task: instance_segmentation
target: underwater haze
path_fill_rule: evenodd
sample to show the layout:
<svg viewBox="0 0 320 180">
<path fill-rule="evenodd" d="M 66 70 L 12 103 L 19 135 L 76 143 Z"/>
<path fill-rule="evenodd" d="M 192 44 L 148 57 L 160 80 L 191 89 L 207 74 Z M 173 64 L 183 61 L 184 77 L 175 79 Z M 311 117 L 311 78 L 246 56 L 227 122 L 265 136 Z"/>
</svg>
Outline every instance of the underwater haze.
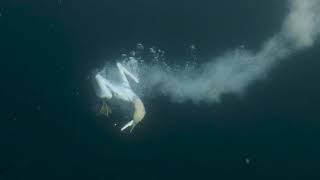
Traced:
<svg viewBox="0 0 320 180">
<path fill-rule="evenodd" d="M 320 0 L 272 0 L 266 1 L 244 0 L 240 1 L 222 0 L 175 0 L 98 0 L 94 1 L 74 0 L 31 1 L 3 0 L 0 4 L 0 30 L 1 94 L 2 100 L 0 126 L 0 180 L 87 179 L 99 180 L 146 179 L 156 180 L 173 179 L 265 180 L 276 179 L 319 179 L 320 147 L 320 93 Z M 102 69 L 112 75 L 117 61 L 127 62 L 127 57 L 133 57 L 138 64 L 124 64 L 140 78 L 140 83 L 131 86 L 144 103 L 146 114 L 143 121 L 136 126 L 132 133 L 120 131 L 120 127 L 132 116 L 130 104 L 111 102 L 113 112 L 110 118 L 97 114 L 101 102 L 94 92 L 93 75 Z M 138 53 L 142 44 L 144 52 Z"/>
</svg>

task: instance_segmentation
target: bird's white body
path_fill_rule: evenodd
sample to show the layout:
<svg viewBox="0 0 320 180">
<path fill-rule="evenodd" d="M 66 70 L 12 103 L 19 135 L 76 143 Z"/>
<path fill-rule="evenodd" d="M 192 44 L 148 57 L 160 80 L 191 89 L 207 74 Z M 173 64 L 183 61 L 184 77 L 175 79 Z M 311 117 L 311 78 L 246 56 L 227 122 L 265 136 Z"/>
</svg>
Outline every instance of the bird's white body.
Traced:
<svg viewBox="0 0 320 180">
<path fill-rule="evenodd" d="M 101 72 L 97 73 L 95 77 L 100 93 L 99 92 L 99 97 L 101 98 L 110 99 L 114 97 L 122 100 L 132 102 L 134 105 L 135 110 L 134 114 L 133 119 L 121 128 L 122 131 L 131 126 L 131 131 L 137 123 L 139 123 L 143 118 L 145 114 L 145 111 L 144 106 L 142 102 L 138 96 L 134 93 L 126 77 L 126 75 L 127 75 L 133 79 L 136 83 L 139 83 L 139 79 L 126 69 L 122 64 L 118 63 L 117 62 L 117 66 L 119 70 L 122 81 L 121 83 L 112 83 L 104 77 L 102 76 Z"/>
<path fill-rule="evenodd" d="M 136 95 L 129 86 L 125 86 L 122 84 L 118 84 L 112 83 L 108 80 L 104 78 L 101 74 L 97 74 L 95 77 L 99 88 L 100 88 L 100 92 L 101 92 L 99 96 L 102 98 L 110 99 L 114 96 L 119 99 L 126 101 L 133 101 L 133 100 L 136 96 Z"/>
</svg>

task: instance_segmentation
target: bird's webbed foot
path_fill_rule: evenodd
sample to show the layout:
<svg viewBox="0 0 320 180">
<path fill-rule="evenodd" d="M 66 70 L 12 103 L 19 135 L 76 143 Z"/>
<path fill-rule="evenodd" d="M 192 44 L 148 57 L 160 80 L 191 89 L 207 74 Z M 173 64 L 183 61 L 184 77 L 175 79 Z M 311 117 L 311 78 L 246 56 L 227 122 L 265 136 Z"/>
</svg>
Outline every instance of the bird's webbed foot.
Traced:
<svg viewBox="0 0 320 180">
<path fill-rule="evenodd" d="M 112 110 L 110 106 L 105 102 L 107 101 L 102 101 L 102 105 L 99 111 L 99 114 L 105 115 L 105 116 L 109 117 L 109 116 L 112 112 Z"/>
</svg>

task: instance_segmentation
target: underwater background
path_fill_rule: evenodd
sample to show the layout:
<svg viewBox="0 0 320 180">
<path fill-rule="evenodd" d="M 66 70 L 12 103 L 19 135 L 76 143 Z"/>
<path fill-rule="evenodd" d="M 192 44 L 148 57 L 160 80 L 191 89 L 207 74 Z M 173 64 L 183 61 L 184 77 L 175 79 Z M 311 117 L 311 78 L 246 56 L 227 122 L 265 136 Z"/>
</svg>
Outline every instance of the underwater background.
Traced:
<svg viewBox="0 0 320 180">
<path fill-rule="evenodd" d="M 224 0 L 208 1 L 130 0 L 98 0 L 94 1 L 72 0 L 40 1 L 2 0 L 0 4 L 0 48 L 2 113 L 0 121 L 0 179 L 100 179 L 247 179 L 320 179 L 319 167 L 320 159 L 320 117 L 319 113 L 320 87 L 319 83 L 320 51 L 319 43 L 294 54 L 274 67 L 263 80 L 251 84 L 243 96 L 224 95 L 219 103 L 172 102 L 169 98 L 159 96 L 145 101 L 147 114 L 143 122 L 137 126 L 132 134 L 120 132 L 111 119 L 97 116 L 95 110 L 99 103 L 94 93 L 90 77 L 95 69 L 104 65 L 106 61 L 115 63 L 115 59 L 134 48 L 137 43 L 142 43 L 147 47 L 156 46 L 165 50 L 167 63 L 183 63 L 187 48 L 192 44 L 196 45 L 200 64 L 227 51 L 241 46 L 254 51 L 259 50 L 266 39 L 278 32 L 288 11 L 287 2 L 275 0 L 264 1 L 246 0 L 238 1 Z M 123 118 L 115 113 L 114 118 Z"/>
</svg>

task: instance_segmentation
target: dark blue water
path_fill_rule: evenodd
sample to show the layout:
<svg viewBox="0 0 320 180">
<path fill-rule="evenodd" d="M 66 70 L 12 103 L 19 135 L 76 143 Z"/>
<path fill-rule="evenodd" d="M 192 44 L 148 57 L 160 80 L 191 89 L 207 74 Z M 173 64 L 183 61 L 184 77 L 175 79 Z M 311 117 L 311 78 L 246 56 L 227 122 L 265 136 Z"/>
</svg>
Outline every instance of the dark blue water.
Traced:
<svg viewBox="0 0 320 180">
<path fill-rule="evenodd" d="M 0 126 L 0 179 L 134 179 L 296 179 L 319 179 L 320 147 L 319 83 L 320 51 L 319 43 L 311 48 L 296 54 L 274 68 L 266 79 L 251 86 L 243 99 L 228 95 L 224 96 L 220 104 L 204 104 L 196 105 L 189 102 L 176 104 L 162 97 L 146 102 L 147 115 L 143 123 L 135 130 L 134 134 L 121 134 L 109 119 L 97 117 L 94 111 L 96 99 L 90 82 L 87 78 L 94 68 L 100 67 L 106 61 L 118 56 L 134 47 L 137 42 L 141 42 L 148 46 L 156 45 L 167 51 L 168 61 L 183 58 L 187 46 L 193 43 L 198 46 L 201 61 L 206 61 L 212 57 L 243 44 L 249 49 L 258 50 L 263 41 L 280 30 L 280 26 L 288 9 L 285 2 L 276 0 L 264 1 L 245 0 L 241 1 L 158 1 L 152 0 L 116 1 L 106 0 L 88 1 L 80 0 L 34 1 L 30 2 L 16 0 L 0 2 L 0 35 L 1 91 L 2 100 Z"/>
</svg>

